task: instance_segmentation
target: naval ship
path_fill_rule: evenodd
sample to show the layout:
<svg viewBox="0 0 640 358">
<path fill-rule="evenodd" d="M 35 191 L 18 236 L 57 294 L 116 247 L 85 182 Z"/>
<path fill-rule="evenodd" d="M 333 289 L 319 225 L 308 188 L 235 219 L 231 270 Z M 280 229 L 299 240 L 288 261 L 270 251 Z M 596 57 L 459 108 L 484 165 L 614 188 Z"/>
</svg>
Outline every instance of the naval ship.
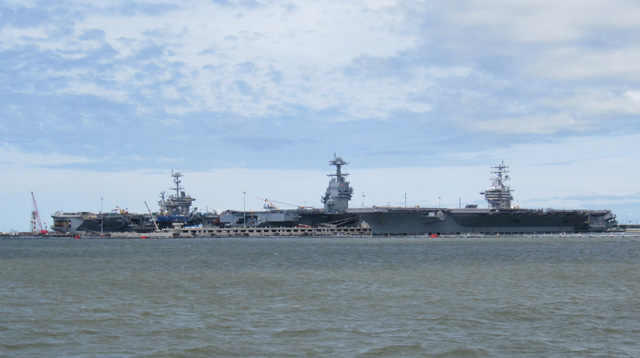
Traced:
<svg viewBox="0 0 640 358">
<path fill-rule="evenodd" d="M 479 208 L 475 205 L 469 205 L 464 208 L 436 208 L 378 207 L 349 210 L 370 226 L 372 234 L 377 235 L 451 234 L 464 234 L 473 233 L 496 234 L 551 233 L 601 232 L 617 225 L 614 215 L 608 210 L 579 210 L 523 209 L 512 206 L 512 190 L 506 183 L 509 179 L 507 166 L 502 162 L 493 168 L 492 186 L 481 193 L 488 203 L 488 208 Z"/>
<path fill-rule="evenodd" d="M 57 213 L 53 215 L 54 221 L 53 229 L 59 232 L 124 232 L 128 231 L 145 232 L 172 227 L 177 224 L 181 226 L 224 227 L 346 227 L 369 226 L 373 235 L 459 234 L 476 233 L 504 234 L 602 232 L 618 224 L 610 210 L 579 210 L 523 209 L 512 206 L 512 189 L 505 183 L 509 180 L 508 167 L 502 162 L 493 168 L 492 186 L 481 193 L 488 203 L 488 208 L 478 208 L 476 204 L 462 208 L 380 207 L 360 208 L 348 208 L 354 191 L 346 179 L 348 173 L 342 172 L 342 166 L 349 164 L 336 154 L 329 164 L 336 167 L 335 173 L 327 174 L 331 178 L 321 201 L 325 206 L 319 209 L 304 207 L 283 210 L 272 205 L 265 199 L 265 211 L 248 211 L 227 210 L 218 215 L 214 213 L 198 213 L 197 208 L 191 210 L 192 202 L 196 200 L 185 193 L 180 185 L 180 173 L 173 173 L 176 193 L 166 197 L 161 192 L 160 211 L 153 214 L 134 214 L 123 212 L 94 214 L 89 212 L 73 213 Z"/>
<path fill-rule="evenodd" d="M 118 207 L 112 212 L 101 213 L 85 212 L 57 212 L 52 215 L 53 221 L 52 230 L 61 233 L 102 233 L 135 232 L 144 233 L 173 227 L 177 224 L 184 227 L 195 226 L 203 226 L 208 227 L 218 225 L 218 215 L 214 212 L 198 212 L 197 208 L 191 209 L 191 205 L 196 199 L 186 194 L 181 185 L 181 173 L 172 171 L 175 193 L 166 197 L 164 192 L 160 193 L 159 212 L 149 214 L 131 213 Z"/>
<path fill-rule="evenodd" d="M 131 213 L 117 208 L 114 212 L 99 213 L 89 212 L 65 212 L 57 211 L 52 215 L 53 221 L 52 230 L 59 233 L 76 233 L 80 232 L 93 233 L 101 233 L 120 232 L 135 231 L 142 232 L 153 231 L 153 224 L 150 215 L 144 214 Z"/>
</svg>

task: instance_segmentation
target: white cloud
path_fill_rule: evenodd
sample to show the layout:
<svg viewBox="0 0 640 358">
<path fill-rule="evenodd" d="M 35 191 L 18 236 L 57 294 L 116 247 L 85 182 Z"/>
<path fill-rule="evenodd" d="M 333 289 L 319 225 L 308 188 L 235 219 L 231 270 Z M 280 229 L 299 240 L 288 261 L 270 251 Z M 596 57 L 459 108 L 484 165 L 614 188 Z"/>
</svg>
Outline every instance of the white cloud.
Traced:
<svg viewBox="0 0 640 358">
<path fill-rule="evenodd" d="M 18 28 L 10 25 L 0 28 L 0 38 L 4 39 L 0 43 L 0 50 L 6 50 L 14 47 L 32 43 L 35 41 L 40 41 L 45 40 L 50 36 L 48 36 L 44 27 L 38 27 Z"/>
<path fill-rule="evenodd" d="M 84 80 L 82 75 L 76 76 L 77 75 L 71 76 L 68 72 L 66 75 L 72 78 L 68 83 L 68 87 L 57 90 L 58 94 L 83 95 L 93 95 L 102 98 L 108 99 L 114 102 L 127 102 L 129 97 L 127 91 L 123 89 L 106 88 L 97 83 Z"/>
<path fill-rule="evenodd" d="M 614 79 L 619 81 L 638 80 L 640 56 L 636 34 L 640 31 L 637 15 L 640 11 L 640 4 L 623 0 L 610 1 L 602 0 L 585 1 L 573 0 L 566 1 L 538 0 L 512 1 L 495 0 L 479 2 L 474 1 L 448 2 L 435 6 L 433 15 L 442 25 L 436 28 L 442 35 L 443 47 L 449 49 L 451 58 L 474 62 L 477 56 L 485 57 L 490 51 L 489 60 L 497 59 L 520 70 L 522 76 L 536 79 L 573 80 Z"/>
<path fill-rule="evenodd" d="M 638 73 L 639 53 L 634 47 L 607 49 L 578 45 L 594 37 L 595 25 L 620 28 L 612 19 L 619 18 L 629 26 L 635 26 L 622 6 L 617 7 L 601 1 L 587 3 L 579 2 L 528 1 L 515 3 L 500 1 L 451 5 L 416 4 L 397 1 L 357 2 L 326 2 L 266 3 L 252 8 L 222 5 L 204 1 L 185 3 L 165 13 L 121 13 L 91 11 L 75 24 L 72 38 L 46 37 L 42 28 L 19 30 L 39 36 L 29 40 L 44 49 L 57 50 L 62 59 L 78 58 L 104 45 L 103 41 L 120 54 L 102 61 L 120 61 L 95 74 L 83 69 L 56 70 L 48 76 L 64 76 L 74 79 L 59 91 L 74 94 L 94 94 L 114 101 L 134 103 L 139 93 L 150 99 L 149 108 L 137 108 L 142 116 L 159 107 L 171 114 L 183 115 L 193 111 L 228 111 L 244 117 L 263 117 L 280 114 L 283 109 L 292 106 L 303 106 L 313 111 L 339 109 L 343 119 L 384 118 L 397 111 L 425 113 L 433 109 L 442 93 L 450 90 L 448 80 L 452 78 L 464 79 L 463 91 L 479 91 L 484 95 L 493 96 L 491 88 L 473 88 L 489 83 L 475 83 L 479 76 L 492 77 L 493 84 L 502 81 L 501 74 L 454 63 L 445 68 L 428 62 L 399 62 L 415 75 L 404 79 L 397 76 L 352 78 L 344 75 L 344 68 L 358 58 L 367 57 L 387 59 L 417 48 L 418 44 L 435 35 L 414 31 L 424 11 L 443 22 L 437 33 L 442 35 L 439 41 L 460 51 L 478 52 L 479 48 L 508 55 L 511 61 L 522 61 L 522 75 L 561 80 L 592 78 L 628 79 Z M 521 51 L 524 44 L 533 42 L 550 43 L 551 47 L 541 47 L 534 52 Z M 105 35 L 92 40 L 79 40 L 81 35 L 97 29 Z M 519 132 L 517 121 L 502 118 L 506 128 Z M 13 27 L 5 27 L 4 31 L 9 40 L 19 38 Z M 100 83 L 82 83 L 88 78 L 108 79 Z M 155 48 L 148 57 L 139 57 L 144 49 Z M 566 127 L 572 125 L 563 119 L 554 127 Z M 106 9 L 119 2 L 98 4 Z M 238 91 L 238 83 L 246 84 L 245 91 Z M 428 92 L 434 85 L 438 86 L 435 93 Z M 497 49 L 491 43 L 505 44 Z"/>
<path fill-rule="evenodd" d="M 366 54 L 377 56 L 388 56 L 411 46 L 418 37 L 410 34 L 395 34 L 389 31 L 389 27 L 402 22 L 402 18 L 380 11 L 362 11 L 363 4 L 338 2 L 296 2 L 294 7 L 276 3 L 249 9 L 240 9 L 202 1 L 187 3 L 179 10 L 173 11 L 164 18 L 150 15 L 120 16 L 92 14 L 75 26 L 78 32 L 99 28 L 105 31 L 106 40 L 126 57 L 131 46 L 138 47 L 149 39 L 170 47 L 172 55 L 168 58 L 186 62 L 192 67 L 197 68 L 221 62 L 233 64 L 249 61 L 264 64 L 278 63 L 285 67 L 302 62 L 314 67 L 348 63 L 351 59 Z M 212 55 L 200 54 L 212 49 Z M 124 39 L 135 42 L 122 43 Z"/>
<path fill-rule="evenodd" d="M 149 44 L 154 43 L 164 48 L 164 54 L 155 61 L 177 61 L 184 65 L 179 71 L 185 77 L 182 92 L 178 95 L 175 88 L 160 88 L 159 93 L 164 98 L 188 100 L 193 110 L 231 111 L 246 116 L 265 116 L 287 104 L 302 104 L 316 110 L 341 106 L 349 108 L 347 115 L 356 117 L 371 116 L 377 117 L 394 110 L 426 111 L 430 105 L 411 103 L 406 96 L 413 91 L 417 82 L 406 84 L 406 90 L 397 91 L 399 81 L 392 79 L 361 83 L 354 83 L 340 74 L 341 68 L 360 56 L 388 57 L 412 47 L 417 39 L 415 34 L 396 32 L 392 28 L 401 26 L 403 19 L 398 12 L 382 11 L 394 3 L 384 1 L 373 4 L 334 2 L 329 4 L 322 2 L 297 3 L 294 7 L 272 4 L 251 9 L 240 9 L 203 2 L 190 3 L 162 18 L 147 15 L 127 16 L 104 16 L 93 14 L 76 25 L 76 32 L 80 33 L 97 28 L 104 31 L 106 41 L 121 54 L 121 59 L 127 59 Z M 149 78 L 152 82 L 142 82 L 134 77 L 142 68 L 134 70 L 126 65 L 111 76 L 131 86 L 157 86 L 162 76 Z M 235 90 L 238 81 L 246 82 L 251 93 L 240 93 Z M 167 109 L 170 113 L 182 113 L 190 107 Z M 274 70 L 282 74 L 280 82 L 273 82 Z M 250 71 L 245 70 L 243 64 L 251 64 Z M 153 97 L 154 89 L 147 94 Z"/>
<path fill-rule="evenodd" d="M 624 95 L 630 99 L 635 103 L 640 103 L 640 91 L 634 90 L 629 90 L 624 93 Z"/>
<path fill-rule="evenodd" d="M 0 161 L 3 165 L 10 165 L 24 167 L 53 166 L 90 163 L 94 162 L 94 159 L 81 156 L 71 156 L 57 153 L 45 154 L 36 154 L 26 153 L 15 147 L 6 145 L 7 144 L 0 146 Z"/>
<path fill-rule="evenodd" d="M 491 120 L 478 120 L 468 123 L 473 131 L 513 134 L 552 134 L 565 131 L 576 132 L 586 132 L 595 128 L 595 124 L 590 121 L 582 120 L 578 120 L 567 114 L 560 114 L 556 115 L 544 115 L 514 118 L 507 118 Z"/>
<path fill-rule="evenodd" d="M 640 80 L 640 49 L 635 47 L 606 50 L 601 48 L 588 48 L 577 46 L 561 46 L 563 47 L 549 49 L 540 53 L 538 57 L 531 59 L 530 63 L 526 68 L 538 78 L 550 78 L 559 80 L 605 79 L 619 81 Z"/>
<path fill-rule="evenodd" d="M 578 0 L 557 1 L 551 0 L 525 0 L 516 2 L 505 0 L 482 1 L 484 2 L 466 1 L 441 4 L 435 7 L 445 24 L 462 28 L 466 31 L 476 28 L 477 32 L 469 32 L 470 38 L 480 38 L 491 39 L 497 42 L 538 43 L 563 43 L 581 40 L 593 36 L 596 30 L 605 38 L 609 29 L 627 29 L 631 27 L 638 27 L 636 16 L 640 9 L 640 4 L 622 0 L 611 1 L 605 0 L 582 1 Z"/>
<path fill-rule="evenodd" d="M 622 90 L 611 90 L 604 88 L 597 88 L 593 87 L 579 90 L 575 90 L 568 94 L 554 93 L 539 102 L 541 104 L 560 111 L 569 111 L 577 114 L 585 118 L 589 118 L 591 123 L 597 125 L 604 125 L 610 120 L 612 116 L 623 115 L 640 115 L 640 92 L 632 90 L 620 91 Z"/>
</svg>

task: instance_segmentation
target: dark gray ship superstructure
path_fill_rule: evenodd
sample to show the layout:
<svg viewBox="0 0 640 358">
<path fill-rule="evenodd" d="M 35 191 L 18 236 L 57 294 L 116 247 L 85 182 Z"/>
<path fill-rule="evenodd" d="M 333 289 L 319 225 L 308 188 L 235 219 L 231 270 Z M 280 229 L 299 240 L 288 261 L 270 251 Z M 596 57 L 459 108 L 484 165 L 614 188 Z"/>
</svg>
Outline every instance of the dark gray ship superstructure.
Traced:
<svg viewBox="0 0 640 358">
<path fill-rule="evenodd" d="M 492 179 L 492 186 L 479 194 L 486 196 L 485 199 L 488 203 L 489 209 L 497 210 L 504 209 L 512 209 L 511 201 L 513 200 L 512 191 L 509 186 L 506 185 L 506 181 L 510 180 L 508 173 L 508 168 L 503 161 L 495 167 L 492 167 L 494 176 Z"/>
<path fill-rule="evenodd" d="M 334 160 L 330 161 L 330 165 L 336 166 L 336 174 L 327 174 L 331 179 L 324 195 L 321 199 L 321 201 L 324 205 L 325 212 L 328 214 L 344 214 L 348 208 L 348 204 L 352 197 L 353 191 L 346 179 L 349 173 L 342 173 L 341 169 L 342 165 L 349 164 L 340 157 L 337 157 L 334 153 Z"/>
<path fill-rule="evenodd" d="M 159 229 L 171 228 L 176 224 L 187 227 L 190 226 L 205 226 L 205 227 L 217 225 L 218 215 L 214 213 L 207 213 L 197 212 L 197 208 L 191 209 L 191 205 L 196 199 L 186 194 L 183 187 L 181 187 L 181 172 L 171 172 L 174 179 L 175 188 L 171 188 L 176 192 L 165 198 L 165 192 L 161 192 L 159 204 L 160 210 L 154 218 Z"/>
<path fill-rule="evenodd" d="M 265 211 L 252 211 L 246 212 L 234 210 L 229 210 L 220 214 L 220 225 L 230 227 L 246 226 L 251 227 L 292 227 L 296 226 L 309 227 L 337 227 L 360 226 L 360 221 L 356 214 L 348 213 L 348 203 L 352 196 L 353 190 L 346 179 L 348 173 L 342 173 L 342 166 L 348 163 L 334 154 L 334 159 L 328 163 L 336 167 L 336 173 L 327 174 L 331 179 L 324 195 L 320 200 L 324 205 L 323 209 L 304 207 L 299 207 L 295 209 L 281 209 L 272 204 L 269 200 L 265 199 Z"/>
<path fill-rule="evenodd" d="M 351 209 L 350 212 L 354 212 L 369 225 L 373 235 L 440 234 L 490 233 L 494 234 L 549 233 L 602 232 L 618 224 L 610 210 L 565 210 L 543 209 L 523 209 L 510 205 L 513 198 L 511 194 L 512 190 L 505 184 L 509 178 L 506 164 L 503 162 L 493 168 L 492 186 L 482 193 L 490 206 L 485 209 L 472 205 L 462 208 L 418 208 L 378 207 L 362 209 Z"/>
</svg>

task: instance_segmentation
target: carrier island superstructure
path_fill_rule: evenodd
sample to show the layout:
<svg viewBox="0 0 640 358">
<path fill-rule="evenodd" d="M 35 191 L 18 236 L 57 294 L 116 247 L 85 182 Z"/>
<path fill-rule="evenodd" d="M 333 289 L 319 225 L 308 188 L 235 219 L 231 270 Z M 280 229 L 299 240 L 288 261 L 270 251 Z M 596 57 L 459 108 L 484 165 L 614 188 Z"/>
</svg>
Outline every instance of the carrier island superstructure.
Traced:
<svg viewBox="0 0 640 358">
<path fill-rule="evenodd" d="M 53 215 L 54 223 L 53 229 L 60 232 L 84 231 L 89 232 L 147 232 L 170 227 L 176 224 L 185 227 L 191 226 L 229 228 L 247 227 L 262 228 L 295 227 L 319 227 L 324 228 L 369 227 L 372 235 L 470 234 L 574 233 L 585 232 L 602 232 L 618 224 L 610 210 L 581 210 L 525 209 L 512 206 L 512 191 L 508 184 L 508 167 L 502 162 L 492 168 L 492 186 L 481 192 L 488 204 L 488 208 L 479 208 L 475 205 L 459 208 L 387 207 L 348 208 L 354 191 L 341 168 L 348 163 L 336 154 L 329 164 L 336 167 L 335 173 L 328 174 L 330 181 L 322 198 L 323 208 L 298 207 L 294 209 L 281 209 L 265 203 L 265 211 L 248 211 L 228 210 L 221 213 L 200 213 L 190 207 L 196 199 L 186 194 L 181 186 L 180 173 L 172 173 L 176 192 L 168 197 L 161 192 L 160 211 L 152 214 L 133 214 L 122 211 L 108 214 L 78 213 L 57 213 Z"/>
<path fill-rule="evenodd" d="M 336 173 L 327 174 L 331 178 L 325 193 L 321 198 L 324 207 L 320 209 L 307 207 L 298 207 L 294 209 L 280 209 L 271 205 L 265 204 L 266 211 L 253 211 L 249 212 L 237 211 L 227 211 L 220 213 L 220 225 L 235 227 L 239 226 L 260 227 L 292 227 L 296 226 L 311 227 L 339 227 L 360 226 L 360 219 L 356 214 L 348 212 L 348 204 L 354 192 L 346 178 L 347 173 L 342 173 L 341 167 L 349 163 L 334 154 L 334 158 L 328 163 L 336 167 Z"/>
</svg>

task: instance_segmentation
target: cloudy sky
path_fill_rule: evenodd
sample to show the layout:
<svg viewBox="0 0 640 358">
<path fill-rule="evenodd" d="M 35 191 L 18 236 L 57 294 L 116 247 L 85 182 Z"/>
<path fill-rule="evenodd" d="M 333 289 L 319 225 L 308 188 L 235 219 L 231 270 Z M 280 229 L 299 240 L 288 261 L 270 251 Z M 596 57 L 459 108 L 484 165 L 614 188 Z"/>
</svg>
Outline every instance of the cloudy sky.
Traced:
<svg viewBox="0 0 640 358">
<path fill-rule="evenodd" d="M 155 211 L 160 191 L 170 191 L 172 169 L 184 173 L 183 184 L 200 209 L 261 209 L 260 197 L 299 205 L 320 206 L 334 152 L 349 162 L 346 171 L 356 194 L 351 206 L 404 205 L 405 193 L 408 205 L 451 206 L 474 203 L 486 206 L 479 193 L 490 184 L 490 167 L 503 160 L 510 166 L 515 199 L 521 207 L 611 209 L 621 221 L 640 221 L 640 187 L 638 180 L 640 133 L 640 3 L 631 0 L 411 1 L 392 0 L 348 1 L 263 0 L 139 1 L 78 1 L 0 0 L 0 168 L 3 177 L 0 231 L 28 231 L 34 191 L 43 220 L 50 226 L 53 211 L 108 211 L 118 206 L 139 212 L 146 212 L 145 201 Z"/>
</svg>

